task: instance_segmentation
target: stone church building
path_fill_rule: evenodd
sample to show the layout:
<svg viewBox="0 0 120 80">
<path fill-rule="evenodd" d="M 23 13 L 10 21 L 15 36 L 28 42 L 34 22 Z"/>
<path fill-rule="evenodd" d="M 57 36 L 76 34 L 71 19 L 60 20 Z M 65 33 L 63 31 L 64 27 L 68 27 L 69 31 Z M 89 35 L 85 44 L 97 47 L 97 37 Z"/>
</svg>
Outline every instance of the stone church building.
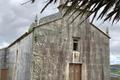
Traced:
<svg viewBox="0 0 120 80">
<path fill-rule="evenodd" d="M 89 19 L 85 20 L 81 25 L 80 23 L 87 17 L 85 16 L 76 18 L 74 22 L 70 23 L 75 17 L 78 13 L 77 11 L 73 16 L 72 16 L 68 19 L 70 14 L 72 13 L 72 12 L 67 15 L 63 17 L 64 12 L 66 11 L 68 7 L 63 8 L 61 11 L 61 7 L 64 3 L 64 1 L 60 0 L 59 12 L 43 18 L 39 20 L 39 24 L 36 25 L 31 27 L 30 31 L 26 33 L 19 38 L 7 47 L 3 49 L 0 49 L 0 80 L 110 80 L 110 76 L 109 55 L 109 40 L 110 38 L 108 34 L 89 22 Z"/>
</svg>

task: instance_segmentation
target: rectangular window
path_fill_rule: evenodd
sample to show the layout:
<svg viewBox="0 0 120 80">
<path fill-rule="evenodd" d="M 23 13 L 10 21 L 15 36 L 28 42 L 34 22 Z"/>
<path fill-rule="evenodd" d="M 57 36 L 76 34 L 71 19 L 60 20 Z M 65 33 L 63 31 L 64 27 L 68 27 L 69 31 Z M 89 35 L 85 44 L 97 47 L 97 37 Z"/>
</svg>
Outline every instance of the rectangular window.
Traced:
<svg viewBox="0 0 120 80">
<path fill-rule="evenodd" d="M 78 48 L 79 38 L 73 38 L 73 49 L 74 51 L 78 51 Z"/>
</svg>

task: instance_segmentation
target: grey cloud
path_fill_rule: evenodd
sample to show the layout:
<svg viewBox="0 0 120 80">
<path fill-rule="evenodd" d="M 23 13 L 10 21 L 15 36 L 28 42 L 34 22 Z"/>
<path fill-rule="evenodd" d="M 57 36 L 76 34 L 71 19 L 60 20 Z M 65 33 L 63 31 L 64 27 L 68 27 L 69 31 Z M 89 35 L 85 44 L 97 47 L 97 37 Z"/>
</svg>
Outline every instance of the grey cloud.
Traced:
<svg viewBox="0 0 120 80">
<path fill-rule="evenodd" d="M 111 64 L 120 64 L 120 55 L 115 56 L 117 55 L 112 55 L 111 53 L 110 60 Z"/>
<path fill-rule="evenodd" d="M 112 41 L 111 44 L 111 54 L 118 55 L 119 54 L 120 56 L 120 41 Z"/>
<path fill-rule="evenodd" d="M 0 13 L 1 11 L 0 16 L 0 45 L 1 45 L 6 42 L 6 43 L 10 43 L 12 42 L 27 30 L 31 23 L 34 21 L 36 13 L 37 15 L 38 13 L 40 17 L 45 16 L 51 14 L 51 12 L 57 11 L 52 9 L 56 7 L 52 6 L 54 7 L 49 6 L 46 11 L 44 11 L 41 15 L 40 12 L 42 8 L 40 7 L 43 7 L 45 4 L 45 0 L 36 0 L 36 2 L 34 4 L 28 3 L 24 5 L 20 5 L 26 1 L 28 0 L 19 0 L 19 2 L 18 2 L 15 0 L 0 0 Z M 47 13 L 47 14 L 44 13 L 48 12 Z M 47 10 L 49 9 L 50 11 Z"/>
</svg>

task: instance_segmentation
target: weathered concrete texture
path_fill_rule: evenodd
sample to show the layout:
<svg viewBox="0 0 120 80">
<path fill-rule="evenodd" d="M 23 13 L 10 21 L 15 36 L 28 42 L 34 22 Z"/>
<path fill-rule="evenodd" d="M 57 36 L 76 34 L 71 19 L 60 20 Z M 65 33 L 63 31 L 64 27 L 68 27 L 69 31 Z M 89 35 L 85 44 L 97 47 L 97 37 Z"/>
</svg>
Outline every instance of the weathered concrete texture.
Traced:
<svg viewBox="0 0 120 80">
<path fill-rule="evenodd" d="M 2 78 L 1 73 L 3 69 L 7 69 L 7 55 L 5 47 L 4 49 L 0 49 L 0 80 L 1 80 L 1 76 Z"/>
<path fill-rule="evenodd" d="M 32 80 L 69 80 L 69 63 L 81 63 L 82 65 L 82 80 L 110 80 L 109 71 L 109 39 L 108 35 L 104 33 L 93 25 L 89 24 L 88 20 L 84 21 L 80 26 L 81 21 L 85 18 L 78 17 L 72 24 L 71 22 L 78 13 L 75 13 L 68 21 L 68 17 L 70 16 L 66 16 L 63 18 L 57 19 L 53 21 L 48 23 L 48 20 L 47 20 L 45 25 L 45 19 L 43 24 L 34 29 L 33 49 L 32 62 L 32 69 L 31 67 L 32 75 Z M 79 59 L 78 57 L 76 61 L 74 58 L 73 55 L 73 38 L 79 38 L 79 42 L 78 51 Z M 49 17 L 46 18 L 49 19 Z"/>
<path fill-rule="evenodd" d="M 7 57 L 6 49 L 0 49 L 0 69 L 4 69 L 6 66 L 6 61 L 7 63 L 6 57 L 7 59 L 6 55 Z"/>
<path fill-rule="evenodd" d="M 64 80 L 65 78 L 63 71 L 66 69 L 64 69 L 65 64 L 62 62 L 65 62 L 66 57 L 63 57 L 66 55 L 62 48 L 67 44 L 62 45 L 60 44 L 62 41 L 61 37 L 60 37 L 61 35 L 59 31 L 47 29 L 46 29 L 39 28 L 35 30 L 34 35 L 35 38 L 34 42 L 33 51 L 33 56 L 32 61 L 33 67 L 32 80 Z"/>
<path fill-rule="evenodd" d="M 89 80 L 110 80 L 110 69 L 109 54 L 109 39 L 108 37 L 103 34 L 105 33 L 100 32 L 100 30 L 95 28 L 95 27 L 96 26 L 92 25 L 89 30 L 89 35 L 88 33 L 89 38 L 88 36 L 89 40 L 88 38 L 89 41 L 87 45 L 87 47 L 88 45 L 90 49 L 88 51 L 89 54 L 85 55 L 87 56 L 87 62 L 88 72 L 88 76 Z"/>
<path fill-rule="evenodd" d="M 9 66 L 8 64 L 9 74 L 9 78 L 8 76 L 9 80 L 30 80 L 30 75 L 31 77 L 30 72 L 31 57 L 32 53 L 32 33 L 28 35 L 21 40 L 20 40 L 8 48 L 8 54 L 9 52 L 8 59 L 9 57 L 8 61 L 10 62 L 8 62 Z"/>
<path fill-rule="evenodd" d="M 55 21 L 61 18 L 62 18 L 62 14 L 59 12 L 54 14 L 53 14 L 40 19 L 39 21 L 39 25 L 45 24 L 51 22 Z"/>
</svg>

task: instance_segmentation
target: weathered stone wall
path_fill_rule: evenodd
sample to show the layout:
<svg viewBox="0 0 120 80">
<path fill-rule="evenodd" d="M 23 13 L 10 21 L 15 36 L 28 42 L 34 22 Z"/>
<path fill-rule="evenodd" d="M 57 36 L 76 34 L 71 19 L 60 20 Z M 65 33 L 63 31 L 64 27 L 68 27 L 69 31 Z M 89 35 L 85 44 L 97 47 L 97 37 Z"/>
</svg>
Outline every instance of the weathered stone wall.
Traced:
<svg viewBox="0 0 120 80">
<path fill-rule="evenodd" d="M 6 66 L 5 67 L 6 63 L 6 49 L 0 49 L 0 69 L 4 69 Z"/>
<path fill-rule="evenodd" d="M 69 15 L 63 18 L 59 16 L 58 17 L 54 15 L 52 15 L 53 17 L 49 16 L 43 19 L 38 27 L 34 29 L 33 49 L 32 62 L 32 70 L 31 68 L 32 74 L 32 80 L 69 80 L 69 63 L 82 63 L 82 80 L 109 80 L 110 76 L 109 75 L 109 37 L 104 33 L 93 25 L 89 24 L 88 20 L 85 21 L 81 24 L 80 24 L 83 19 L 84 18 L 78 17 L 72 24 L 71 22 L 78 13 L 76 13 L 68 20 Z M 79 55 L 79 59 L 78 61 L 74 61 L 73 54 L 73 38 L 76 38 L 74 37 L 80 38 L 79 41 L 79 47 L 78 52 L 80 53 Z"/>
<path fill-rule="evenodd" d="M 32 80 L 69 80 L 69 75 L 68 71 L 69 67 L 69 63 L 72 63 L 73 61 L 73 41 L 73 37 L 80 37 L 81 40 L 79 41 L 80 45 L 79 47 L 79 51 L 81 54 L 80 58 L 79 59 L 78 63 L 82 62 L 82 60 L 85 56 L 84 54 L 83 56 L 83 51 L 80 49 L 83 49 L 83 47 L 82 45 L 84 40 L 81 39 L 85 39 L 85 32 L 86 26 L 85 28 L 86 20 L 81 26 L 80 23 L 82 20 L 81 18 L 77 18 L 71 25 L 70 22 L 71 21 L 73 20 L 71 18 L 69 22 L 68 20 L 68 16 L 67 16 L 62 19 L 61 18 L 50 22 L 46 21 L 49 23 L 45 24 L 41 24 L 41 26 L 36 28 L 35 27 L 34 34 L 33 50 L 32 65 Z M 82 73 L 84 77 L 83 76 L 83 80 L 86 80 L 86 65 L 87 64 L 83 63 L 83 69 Z M 47 19 L 49 18 L 48 16 Z M 45 19 L 44 20 L 45 22 Z"/>
<path fill-rule="evenodd" d="M 56 24 L 56 28 L 42 29 L 44 28 L 36 28 L 34 34 L 33 52 L 32 63 L 33 70 L 32 75 L 32 80 L 64 80 L 65 78 L 65 74 L 64 76 L 65 72 L 66 59 L 67 51 L 67 40 L 62 38 L 63 35 L 62 35 L 60 31 L 61 31 L 59 27 L 58 28 Z M 48 25 L 44 25 L 47 26 L 52 27 L 51 25 L 47 24 Z M 52 24 L 54 24 L 53 22 Z M 64 36 L 66 36 L 65 34 Z"/>
<path fill-rule="evenodd" d="M 7 69 L 6 65 L 7 67 L 7 55 L 5 47 L 4 49 L 0 49 L 0 80 L 1 80 L 1 76 L 2 78 L 1 73 L 3 69 Z"/>
<path fill-rule="evenodd" d="M 22 40 L 19 40 L 12 45 L 8 48 L 8 54 L 9 52 L 8 57 L 8 65 L 9 63 L 8 67 L 9 71 L 8 70 L 9 74 L 9 80 L 30 80 L 30 75 L 31 77 L 30 70 L 31 59 L 32 51 L 32 34 L 33 33 L 29 34 L 21 39 Z"/>
<path fill-rule="evenodd" d="M 88 71 L 88 76 L 89 80 L 110 80 L 110 67 L 109 56 L 110 58 L 109 53 L 109 36 L 105 35 L 107 34 L 103 32 L 100 31 L 102 30 L 100 30 L 93 25 L 91 25 L 88 31 L 89 31 L 88 37 L 88 41 L 89 40 L 87 45 L 89 49 L 88 50 L 88 54 L 86 55 L 87 57 L 87 66 L 88 70 L 87 73 Z"/>
</svg>

